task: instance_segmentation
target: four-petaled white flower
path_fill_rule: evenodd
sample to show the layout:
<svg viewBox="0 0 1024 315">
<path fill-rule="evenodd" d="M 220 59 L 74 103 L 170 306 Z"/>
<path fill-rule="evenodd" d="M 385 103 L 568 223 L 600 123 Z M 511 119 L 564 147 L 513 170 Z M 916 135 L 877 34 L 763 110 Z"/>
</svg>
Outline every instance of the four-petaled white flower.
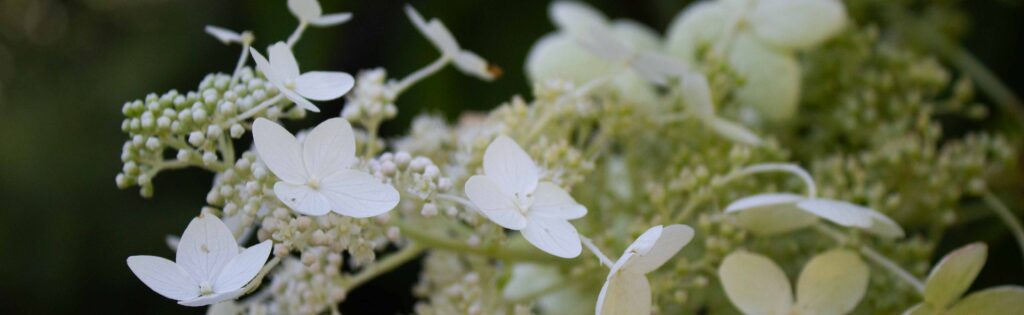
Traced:
<svg viewBox="0 0 1024 315">
<path fill-rule="evenodd" d="M 704 74 L 691 72 L 685 74 L 681 83 L 684 103 L 690 111 L 695 116 L 707 126 L 718 134 L 726 138 L 736 142 L 754 146 L 761 145 L 762 141 L 759 136 L 742 125 L 717 116 L 715 112 L 710 87 Z"/>
<path fill-rule="evenodd" d="M 603 315 L 650 314 L 652 301 L 651 287 L 645 275 L 655 270 L 664 264 L 685 246 L 694 237 L 694 230 L 686 225 L 672 225 L 665 227 L 659 225 L 649 229 L 635 240 L 625 251 L 612 267 L 605 283 L 597 299 L 596 314 Z"/>
<path fill-rule="evenodd" d="M 924 285 L 923 301 L 907 310 L 903 315 L 939 315 L 998 314 L 1016 314 L 1024 310 L 1024 288 L 1017 286 L 1002 286 L 986 289 L 971 294 L 961 299 L 962 295 L 969 289 L 987 260 L 987 246 L 983 243 L 973 243 L 956 250 L 948 254 L 932 269 Z"/>
<path fill-rule="evenodd" d="M 539 182 L 539 169 L 527 153 L 513 140 L 505 136 L 499 136 L 486 149 L 483 162 L 484 175 L 473 175 L 465 184 L 465 193 L 480 212 L 498 225 L 513 230 L 519 230 L 527 241 L 540 249 L 553 255 L 565 258 L 572 258 L 578 256 L 582 249 L 580 238 L 574 226 L 568 220 L 580 218 L 587 213 L 586 208 L 578 203 L 564 190 L 553 182 Z"/>
<path fill-rule="evenodd" d="M 203 214 L 192 220 L 185 230 L 177 247 L 176 261 L 154 256 L 132 256 L 127 259 L 128 266 L 137 277 L 152 290 L 185 306 L 202 306 L 236 298 L 244 293 L 242 288 L 255 277 L 263 267 L 271 251 L 272 242 L 268 240 L 242 251 L 228 227 L 215 215 Z"/>
<path fill-rule="evenodd" d="M 324 15 L 321 6 L 317 0 L 288 0 L 288 7 L 294 16 L 301 21 L 320 27 L 326 27 L 338 25 L 346 22 L 350 20 L 352 16 L 350 13 L 337 13 Z"/>
<path fill-rule="evenodd" d="M 283 42 L 279 42 L 269 47 L 269 61 L 255 49 L 250 49 L 258 68 L 275 87 L 286 97 L 304 109 L 319 113 L 318 108 L 307 99 L 322 101 L 333 100 L 347 93 L 354 85 L 354 78 L 346 72 L 334 72 L 314 71 L 301 73 L 297 62 L 290 48 Z"/>
<path fill-rule="evenodd" d="M 405 10 L 408 17 L 422 34 L 446 57 L 451 58 L 456 68 L 462 72 L 476 77 L 488 81 L 495 79 L 501 73 L 499 69 L 490 64 L 481 57 L 471 51 L 463 50 L 449 30 L 444 25 L 441 21 L 435 18 L 428 21 L 423 18 L 411 5 L 406 5 Z"/>
<path fill-rule="evenodd" d="M 680 58 L 688 65 L 699 64 L 698 53 L 704 50 L 719 55 L 745 80 L 745 84 L 737 89 L 736 97 L 740 102 L 751 105 L 767 120 L 785 120 L 795 113 L 799 98 L 801 72 L 793 51 L 813 47 L 836 35 L 846 25 L 846 12 L 840 0 L 721 0 L 697 2 L 675 18 L 668 30 L 666 46 L 670 53 Z"/>
<path fill-rule="evenodd" d="M 344 215 L 360 218 L 376 216 L 393 209 L 399 201 L 399 195 L 395 188 L 382 182 L 371 174 L 350 168 L 357 162 L 354 134 L 349 123 L 342 118 L 332 118 L 315 127 L 301 142 L 284 128 L 269 120 L 260 118 L 255 121 L 253 128 L 254 145 L 261 160 L 281 180 L 274 185 L 274 192 L 281 201 L 293 210 L 306 215 L 319 216 L 332 211 Z"/>
<path fill-rule="evenodd" d="M 853 310 L 866 293 L 869 277 L 869 270 L 857 254 L 848 250 L 836 249 L 817 255 L 806 264 L 798 279 L 795 302 L 790 282 L 782 269 L 767 257 L 741 250 L 729 254 L 720 265 L 718 273 L 728 299 L 744 314 L 789 315 L 799 315 L 846 314 Z"/>
<path fill-rule="evenodd" d="M 238 43 L 242 43 L 248 40 L 252 40 L 252 35 L 248 32 L 239 33 L 228 29 L 212 25 L 207 25 L 204 29 L 206 33 L 217 39 L 219 41 L 225 44 Z"/>
</svg>

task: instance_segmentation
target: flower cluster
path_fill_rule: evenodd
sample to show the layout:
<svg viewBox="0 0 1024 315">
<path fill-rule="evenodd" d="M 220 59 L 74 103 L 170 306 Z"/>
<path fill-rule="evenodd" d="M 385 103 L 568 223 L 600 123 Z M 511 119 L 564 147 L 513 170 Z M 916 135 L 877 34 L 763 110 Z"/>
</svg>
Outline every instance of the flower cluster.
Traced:
<svg viewBox="0 0 1024 315">
<path fill-rule="evenodd" d="M 1015 217 L 993 193 L 1008 184 L 993 177 L 1011 167 L 1016 148 L 999 130 L 970 130 L 964 135 L 943 133 L 945 120 L 976 121 L 987 113 L 975 104 L 971 80 L 953 77 L 941 61 L 906 46 L 882 40 L 878 27 L 858 25 L 863 6 L 851 11 L 835 0 L 708 0 L 681 11 L 664 38 L 639 22 L 613 19 L 582 3 L 557 1 L 549 8 L 556 30 L 537 41 L 525 61 L 534 92 L 531 98 L 515 96 L 488 113 L 465 113 L 455 124 L 428 113 L 415 117 L 408 135 L 391 138 L 379 135 L 379 125 L 397 116 L 403 92 L 449 65 L 463 73 L 489 82 L 499 76 L 498 68 L 461 46 L 441 20 L 425 18 L 409 5 L 404 10 L 412 25 L 441 53 L 437 60 L 402 78 L 390 80 L 384 67 L 359 71 L 356 77 L 337 71 L 301 71 L 292 50 L 308 27 L 336 26 L 352 18 L 348 13 L 324 14 L 317 0 L 288 0 L 287 7 L 299 22 L 294 34 L 264 50 L 252 48 L 255 34 L 208 26 L 207 32 L 219 41 L 243 46 L 234 73 L 208 75 L 196 92 L 156 94 L 125 104 L 123 170 L 116 178 L 119 187 L 141 186 L 143 196 L 152 196 L 154 177 L 163 170 L 197 167 L 216 173 L 204 207 L 179 238 L 168 238 L 177 255 L 175 261 L 149 256 L 128 257 L 130 271 L 157 293 L 188 306 L 210 305 L 213 314 L 338 314 L 349 293 L 382 274 L 417 260 L 423 268 L 417 285 L 409 290 L 419 299 L 413 310 L 419 314 L 679 314 L 683 313 L 806 314 L 888 313 L 929 314 L 1008 314 L 1022 307 L 1024 289 L 1011 285 L 967 293 L 986 259 L 986 245 L 976 242 L 946 255 L 937 265 L 929 265 L 946 228 L 983 216 L 969 198 L 979 197 L 1017 233 L 1024 235 Z M 307 111 L 326 115 L 312 130 L 289 131 L 282 120 L 304 118 Z M 339 115 L 323 114 L 314 101 L 345 100 Z M 236 155 L 235 146 L 251 132 L 252 146 Z"/>
</svg>

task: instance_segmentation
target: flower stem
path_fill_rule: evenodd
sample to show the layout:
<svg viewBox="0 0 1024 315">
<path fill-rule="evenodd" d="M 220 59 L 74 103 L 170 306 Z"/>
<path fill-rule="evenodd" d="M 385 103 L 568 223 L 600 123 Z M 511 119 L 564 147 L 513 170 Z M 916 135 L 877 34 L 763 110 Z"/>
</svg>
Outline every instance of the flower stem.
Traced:
<svg viewBox="0 0 1024 315">
<path fill-rule="evenodd" d="M 400 228 L 401 234 L 413 241 L 427 247 L 463 254 L 470 254 L 495 258 L 510 261 L 530 261 L 546 263 L 565 263 L 569 261 L 560 259 L 553 256 L 543 255 L 539 255 L 537 251 L 516 249 L 496 246 L 484 247 L 473 246 L 458 240 L 428 232 L 423 228 L 413 226 L 405 222 L 399 222 L 395 225 Z"/>
<path fill-rule="evenodd" d="M 580 237 L 582 244 L 598 258 L 602 265 L 610 268 L 614 263 L 605 255 L 601 251 L 592 241 L 592 240 L 586 237 L 581 235 Z"/>
<path fill-rule="evenodd" d="M 383 259 L 379 260 L 372 264 L 370 264 L 348 279 L 344 283 L 345 290 L 349 291 L 382 274 L 390 271 L 416 258 L 425 251 L 425 248 L 416 243 L 412 243 L 399 251 L 389 255 Z"/>
<path fill-rule="evenodd" d="M 727 176 L 723 182 L 727 182 L 753 174 L 768 172 L 786 172 L 797 176 L 802 180 L 803 180 L 807 189 L 808 198 L 816 198 L 816 185 L 813 179 L 807 171 L 795 164 L 785 163 L 765 163 L 761 164 L 758 164 L 747 167 Z"/>
<path fill-rule="evenodd" d="M 238 60 L 230 81 L 228 90 L 235 86 L 239 78 L 242 69 L 246 64 L 249 57 L 249 49 L 251 45 L 252 40 L 252 36 L 243 36 L 242 51 Z"/>
<path fill-rule="evenodd" d="M 300 21 L 298 26 L 292 34 L 288 37 L 287 42 L 289 49 L 293 48 L 297 42 L 302 36 L 304 32 L 308 25 L 308 21 Z"/>
<path fill-rule="evenodd" d="M 924 283 L 912 274 L 901 267 L 890 259 L 881 254 L 868 245 L 861 244 L 856 247 L 866 258 L 890 272 L 897 277 L 909 284 L 919 294 L 923 294 L 924 290 Z M 831 238 L 839 243 L 849 243 L 848 238 L 842 233 L 823 224 L 817 224 L 813 227 L 818 232 Z"/>
<path fill-rule="evenodd" d="M 234 124 L 245 120 L 255 115 L 266 108 L 275 104 L 282 99 L 284 94 L 279 94 L 274 97 L 265 101 L 260 104 L 241 114 L 231 119 L 227 125 L 222 127 L 230 128 L 230 126 Z"/>
<path fill-rule="evenodd" d="M 276 256 L 268 262 L 259 272 L 254 279 L 247 284 L 243 289 L 243 294 L 247 294 L 258 288 L 262 281 L 269 272 L 275 267 L 279 264 L 283 256 Z"/>
<path fill-rule="evenodd" d="M 425 78 L 430 76 L 442 69 L 451 61 L 451 56 L 443 55 L 440 58 L 423 68 L 407 76 L 391 87 L 397 96 L 414 84 Z"/>
<path fill-rule="evenodd" d="M 1024 227 L 1022 227 L 1020 220 L 1000 199 L 991 192 L 986 190 L 981 194 L 984 201 L 995 214 L 999 217 L 1011 232 L 1020 248 L 1022 256 L 1024 253 Z"/>
<path fill-rule="evenodd" d="M 471 201 L 461 197 L 453 195 L 447 194 L 436 194 L 435 196 L 437 199 L 449 201 L 457 203 L 467 208 L 472 209 L 477 209 Z"/>
</svg>

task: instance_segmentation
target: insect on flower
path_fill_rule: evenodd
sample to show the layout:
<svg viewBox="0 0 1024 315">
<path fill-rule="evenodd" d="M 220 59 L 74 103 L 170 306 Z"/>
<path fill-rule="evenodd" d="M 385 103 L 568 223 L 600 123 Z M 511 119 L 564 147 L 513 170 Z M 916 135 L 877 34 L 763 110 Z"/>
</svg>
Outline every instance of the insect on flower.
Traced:
<svg viewBox="0 0 1024 315">
<path fill-rule="evenodd" d="M 208 214 L 203 214 L 192 220 L 184 232 L 177 248 L 175 261 L 155 256 L 132 256 L 127 259 L 128 266 L 137 277 L 152 290 L 185 306 L 202 306 L 236 298 L 244 293 L 242 288 L 255 277 L 263 267 L 272 248 L 272 242 L 268 240 L 241 251 L 229 228 L 216 216 Z"/>
<path fill-rule="evenodd" d="M 376 216 L 392 210 L 400 200 L 397 190 L 368 173 L 350 168 L 357 160 L 355 153 L 355 140 L 351 125 L 341 118 L 328 119 L 312 130 L 301 142 L 284 128 L 269 120 L 261 118 L 255 121 L 253 128 L 254 145 L 261 159 L 274 174 L 281 180 L 274 185 L 274 191 L 278 198 L 290 208 L 302 214 L 317 216 L 333 211 L 339 214 L 360 218 Z"/>
<path fill-rule="evenodd" d="M 513 140 L 505 136 L 499 136 L 486 149 L 483 163 L 484 175 L 474 175 L 465 183 L 465 193 L 481 213 L 500 226 L 514 230 L 519 230 L 527 241 L 542 250 L 558 257 L 571 258 L 578 256 L 582 250 L 580 238 L 574 226 L 568 220 L 582 218 L 587 212 L 586 208 L 575 201 L 565 190 L 551 182 L 540 182 L 538 168 L 528 154 Z"/>
<path fill-rule="evenodd" d="M 268 48 L 269 54 L 269 61 L 255 49 L 250 48 L 251 53 L 259 69 L 274 86 L 278 88 L 283 95 L 304 109 L 319 113 L 319 108 L 306 99 L 321 101 L 333 100 L 347 93 L 354 85 L 354 78 L 347 73 L 339 72 L 314 71 L 301 73 L 296 59 L 288 45 L 283 42 L 278 42 Z"/>
<path fill-rule="evenodd" d="M 694 230 L 686 225 L 672 225 L 664 227 L 659 225 L 649 229 L 635 240 L 625 251 L 612 267 L 607 279 L 597 299 L 596 315 L 651 314 L 652 295 L 650 285 L 645 275 L 655 270 L 664 264 L 685 246 L 694 237 Z"/>
</svg>

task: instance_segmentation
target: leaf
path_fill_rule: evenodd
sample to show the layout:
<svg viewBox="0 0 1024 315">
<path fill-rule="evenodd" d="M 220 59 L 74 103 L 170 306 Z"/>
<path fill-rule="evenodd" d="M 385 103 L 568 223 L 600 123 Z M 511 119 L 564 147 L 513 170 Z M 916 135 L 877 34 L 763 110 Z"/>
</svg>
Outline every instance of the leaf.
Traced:
<svg viewBox="0 0 1024 315">
<path fill-rule="evenodd" d="M 963 293 L 967 291 L 984 265 L 987 257 L 987 246 L 983 243 L 972 243 L 947 254 L 931 271 L 926 281 L 924 292 L 924 301 L 942 309 L 946 308 L 958 299 Z"/>
</svg>

